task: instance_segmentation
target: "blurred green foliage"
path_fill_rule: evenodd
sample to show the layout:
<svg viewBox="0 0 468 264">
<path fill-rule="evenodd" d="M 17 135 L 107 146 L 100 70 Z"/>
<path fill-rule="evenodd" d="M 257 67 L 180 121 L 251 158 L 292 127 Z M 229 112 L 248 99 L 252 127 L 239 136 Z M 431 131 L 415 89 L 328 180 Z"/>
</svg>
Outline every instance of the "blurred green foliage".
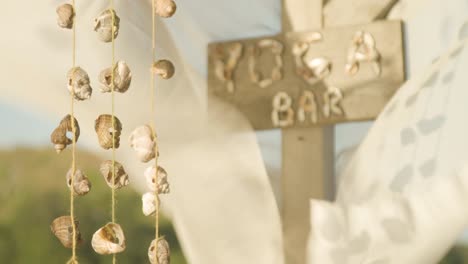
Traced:
<svg viewBox="0 0 468 264">
<path fill-rule="evenodd" d="M 45 150 L 18 149 L 9 151 L 0 151 L 0 263 L 16 264 L 31 263 L 63 264 L 70 258 L 71 251 L 63 247 L 50 230 L 50 224 L 56 217 L 68 214 L 69 202 L 69 190 L 66 185 L 65 175 L 70 165 L 70 152 L 66 151 L 58 156 L 52 148 Z M 79 262 L 85 264 L 93 264 L 110 263 L 111 257 L 98 255 L 91 249 L 90 240 L 94 232 L 109 221 L 111 192 L 98 171 L 100 159 L 85 153 L 79 153 L 77 166 L 84 170 L 93 183 L 91 192 L 87 195 L 76 199 L 76 214 L 80 222 L 80 229 L 85 242 L 78 250 Z M 129 187 L 117 191 L 117 222 L 122 225 L 127 238 L 127 247 L 126 251 L 118 255 L 118 263 L 150 263 L 147 259 L 147 249 L 154 236 L 154 227 L 153 218 L 143 216 L 141 209 L 141 196 Z M 183 255 L 174 230 L 170 222 L 162 216 L 161 227 L 161 232 L 171 244 L 171 264 L 177 264 L 187 263 Z M 461 246 L 457 246 L 451 250 L 439 264 L 468 264 L 468 249 Z"/>
<path fill-rule="evenodd" d="M 70 258 L 71 251 L 63 247 L 50 230 L 50 224 L 56 217 L 69 214 L 69 190 L 66 185 L 65 176 L 70 164 L 71 157 L 68 150 L 58 156 L 53 149 L 41 150 L 18 149 L 0 152 L 0 263 L 16 264 L 31 263 L 63 264 Z M 77 251 L 80 263 L 110 263 L 111 257 L 97 255 L 91 248 L 90 241 L 93 233 L 109 221 L 111 192 L 98 170 L 100 159 L 85 153 L 79 153 L 77 165 L 80 169 L 84 170 L 92 182 L 92 190 L 88 195 L 76 198 L 76 215 L 80 223 L 80 230 L 85 241 Z M 127 249 L 122 253 L 118 255 L 118 263 L 149 263 L 147 256 L 147 249 L 154 236 L 154 219 L 143 215 L 141 211 L 141 196 L 129 187 L 117 191 L 117 222 L 123 227 L 127 242 Z M 171 246 L 171 263 L 176 264 L 186 263 L 172 225 L 168 220 L 162 217 L 160 233 L 165 236 Z"/>
</svg>

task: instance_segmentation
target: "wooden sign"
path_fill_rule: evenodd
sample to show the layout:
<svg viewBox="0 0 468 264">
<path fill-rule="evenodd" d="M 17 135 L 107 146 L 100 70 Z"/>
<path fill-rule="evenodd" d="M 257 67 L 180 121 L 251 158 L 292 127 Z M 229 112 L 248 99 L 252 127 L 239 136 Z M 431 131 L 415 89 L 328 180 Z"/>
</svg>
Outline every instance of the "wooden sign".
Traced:
<svg viewBox="0 0 468 264">
<path fill-rule="evenodd" d="M 402 25 L 401 21 L 382 21 L 368 24 L 324 29 L 312 31 L 287 33 L 274 36 L 215 43 L 209 44 L 208 90 L 217 96 L 235 105 L 249 120 L 256 130 L 297 127 L 312 127 L 345 122 L 371 120 L 377 116 L 397 89 L 405 81 Z"/>
</svg>

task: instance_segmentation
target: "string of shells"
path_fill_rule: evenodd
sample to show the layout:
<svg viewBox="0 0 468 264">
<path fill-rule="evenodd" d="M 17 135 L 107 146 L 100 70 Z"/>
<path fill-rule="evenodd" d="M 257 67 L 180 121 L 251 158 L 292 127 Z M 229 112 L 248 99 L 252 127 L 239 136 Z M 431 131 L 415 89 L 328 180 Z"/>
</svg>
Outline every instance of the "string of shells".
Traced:
<svg viewBox="0 0 468 264">
<path fill-rule="evenodd" d="M 77 143 L 80 136 L 80 128 L 78 120 L 75 118 L 73 108 L 74 101 L 81 101 L 90 99 L 92 94 L 92 89 L 89 76 L 83 68 L 74 65 L 67 73 L 66 78 L 66 86 L 72 100 L 71 113 L 62 118 L 58 125 L 51 133 L 50 139 L 57 153 L 60 153 L 69 146 Z M 79 222 L 74 215 L 73 207 L 70 207 L 70 215 L 61 216 L 53 220 L 50 227 L 52 232 L 64 247 L 72 249 L 72 257 L 67 263 L 78 264 L 75 252 L 76 246 L 80 245 L 83 241 L 79 226 Z M 92 185 L 89 179 L 82 170 L 76 168 L 74 156 L 75 149 L 74 145 L 72 149 L 73 155 L 71 167 L 66 174 L 66 184 L 70 191 L 70 196 L 71 203 L 73 206 L 73 200 L 75 196 L 83 196 L 89 193 Z M 69 3 L 60 4 L 56 9 L 57 17 L 57 25 L 61 28 L 74 30 L 76 13 L 73 5 Z"/>
<path fill-rule="evenodd" d="M 142 211 L 145 216 L 156 216 L 156 229 L 158 226 L 158 219 L 160 200 L 159 194 L 168 194 L 170 190 L 167 173 L 165 169 L 158 165 L 159 149 L 156 132 L 152 121 L 150 125 L 143 125 L 134 129 L 130 135 L 129 139 L 130 147 L 134 150 L 139 161 L 146 163 L 153 160 L 155 164 L 150 166 L 144 171 L 144 175 L 149 191 L 142 196 Z M 164 237 L 159 237 L 159 230 L 156 230 L 156 237 L 150 244 L 148 251 L 148 257 L 151 264 L 170 264 L 170 251 L 169 244 Z M 153 62 L 150 69 L 152 81 L 155 75 L 165 80 L 171 79 L 175 73 L 175 68 L 172 62 L 166 59 L 155 61 L 153 57 Z M 153 9 L 153 19 L 155 15 L 165 18 L 171 17 L 176 12 L 176 3 L 172 0 L 152 0 Z M 155 37 L 154 34 L 152 37 L 154 42 Z M 154 97 L 151 102 L 154 103 Z M 154 89 L 153 85 L 150 89 Z"/>
<path fill-rule="evenodd" d="M 115 202 L 114 192 L 130 184 L 129 176 L 125 170 L 123 165 L 115 160 L 115 150 L 120 147 L 120 139 L 123 127 L 122 122 L 116 117 L 112 110 L 112 114 L 102 114 L 97 117 L 94 126 L 99 145 L 106 150 L 112 149 L 112 160 L 106 160 L 101 163 L 99 170 L 105 181 L 112 191 L 112 221 L 99 229 L 93 234 L 91 242 L 93 248 L 96 253 L 103 255 L 109 255 L 123 252 L 126 248 L 126 241 L 123 229 L 119 224 L 115 223 L 114 206 Z M 120 60 L 114 63 L 114 49 L 112 53 L 113 59 L 113 65 L 101 71 L 99 75 L 100 91 L 103 93 L 124 93 L 128 91 L 131 85 L 132 79 L 132 73 L 126 61 Z M 118 36 L 120 28 L 120 19 L 116 12 L 112 7 L 101 12 L 95 19 L 94 30 L 96 31 L 98 39 L 105 43 L 114 42 Z M 114 102 L 112 98 L 112 109 L 114 109 Z"/>
</svg>

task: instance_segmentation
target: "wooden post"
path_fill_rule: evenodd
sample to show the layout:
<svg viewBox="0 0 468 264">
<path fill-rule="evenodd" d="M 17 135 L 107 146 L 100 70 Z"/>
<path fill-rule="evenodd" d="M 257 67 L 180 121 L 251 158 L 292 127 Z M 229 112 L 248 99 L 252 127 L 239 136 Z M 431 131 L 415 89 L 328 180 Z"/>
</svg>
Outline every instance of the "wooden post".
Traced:
<svg viewBox="0 0 468 264">
<path fill-rule="evenodd" d="M 306 264 L 306 247 L 310 229 L 310 199 L 331 199 L 333 192 L 334 144 L 334 126 L 325 127 L 299 128 L 282 129 L 282 178 L 281 182 L 282 192 L 282 209 L 283 239 L 285 254 L 285 263 L 292 264 Z M 283 19 L 283 32 L 297 32 L 322 28 L 322 0 L 284 0 Z"/>
</svg>

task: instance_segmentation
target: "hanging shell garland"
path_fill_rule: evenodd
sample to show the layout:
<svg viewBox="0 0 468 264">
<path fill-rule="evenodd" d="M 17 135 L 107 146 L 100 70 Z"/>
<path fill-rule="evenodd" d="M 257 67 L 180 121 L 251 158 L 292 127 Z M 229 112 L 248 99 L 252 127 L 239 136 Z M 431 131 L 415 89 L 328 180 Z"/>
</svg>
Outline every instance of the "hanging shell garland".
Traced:
<svg viewBox="0 0 468 264">
<path fill-rule="evenodd" d="M 176 11 L 177 7 L 175 2 L 172 0 L 156 0 L 154 13 L 155 12 L 158 15 L 164 18 L 167 18 L 173 16 Z"/>
<path fill-rule="evenodd" d="M 114 67 L 114 91 L 122 93 L 126 92 L 129 88 L 132 80 L 132 75 L 131 71 L 126 62 L 122 61 L 118 61 Z M 101 92 L 107 93 L 112 91 L 112 73 L 111 66 L 101 72 L 99 76 L 99 80 L 101 84 Z"/>
<path fill-rule="evenodd" d="M 51 229 L 53 233 L 66 248 L 72 248 L 73 244 L 73 230 L 71 218 L 70 216 L 62 216 L 57 218 L 53 221 L 51 225 Z M 76 243 L 77 245 L 81 243 L 82 243 L 81 233 L 80 232 L 78 227 L 80 223 L 76 220 L 73 222 L 75 223 L 76 233 Z"/>
<path fill-rule="evenodd" d="M 151 264 L 169 264 L 170 262 L 170 249 L 169 244 L 164 237 L 157 239 L 156 241 L 156 239 L 152 241 L 148 250 L 148 256 Z M 157 247 L 157 257 L 155 253 L 156 251 L 156 245 Z"/>
<path fill-rule="evenodd" d="M 119 119 L 114 116 L 114 122 L 112 122 L 112 115 L 105 114 L 98 117 L 95 122 L 95 130 L 97 134 L 99 143 L 102 148 L 107 149 L 111 149 L 113 146 L 113 135 L 115 135 L 115 148 L 118 148 L 120 145 L 120 137 L 122 129 L 122 125 Z"/>
<path fill-rule="evenodd" d="M 126 247 L 125 241 L 125 237 L 122 229 L 120 225 L 113 223 L 109 223 L 94 233 L 91 241 L 93 249 L 99 254 L 104 255 L 119 253 L 124 251 Z"/>
<path fill-rule="evenodd" d="M 144 126 L 137 127 L 131 134 L 129 138 L 130 146 L 135 150 L 140 161 L 147 162 L 155 158 L 157 150 L 157 143 L 153 136 L 152 128 L 148 125 L 142 125 Z"/>
<path fill-rule="evenodd" d="M 57 153 L 59 153 L 69 145 L 73 143 L 71 139 L 67 137 L 67 132 L 72 132 L 71 115 L 66 115 L 61 121 L 58 127 L 52 132 L 51 137 L 51 141 L 54 145 L 55 150 L 56 149 Z M 75 139 L 77 142 L 80 135 L 80 129 L 78 123 L 78 122 L 75 117 L 74 119 L 75 133 Z"/>
<path fill-rule="evenodd" d="M 89 76 L 86 71 L 79 67 L 73 67 L 67 74 L 68 83 L 67 84 L 69 92 L 72 93 L 75 99 L 80 101 L 85 100 L 90 98 L 92 94 L 92 88 L 90 84 L 90 80 Z"/>
<path fill-rule="evenodd" d="M 101 163 L 100 170 L 100 171 L 102 175 L 105 179 L 108 186 L 114 189 L 119 189 L 128 185 L 129 183 L 129 177 L 127 173 L 125 171 L 123 166 L 119 162 L 115 161 L 115 182 L 112 182 L 113 162 L 112 160 L 108 160 Z"/>
<path fill-rule="evenodd" d="M 172 78 L 175 73 L 175 68 L 172 62 L 168 60 L 160 60 L 154 63 L 153 62 L 152 69 L 153 73 L 160 76 L 163 79 L 168 79 Z"/>
<path fill-rule="evenodd" d="M 75 15 L 74 9 L 72 5 L 70 4 L 63 4 L 58 7 L 57 7 L 56 11 L 58 16 L 57 21 L 58 26 L 64 28 L 69 29 L 73 28 L 74 17 Z"/>
<path fill-rule="evenodd" d="M 155 214 L 157 210 L 156 207 L 156 200 L 157 198 L 159 203 L 159 199 L 154 193 L 150 192 L 147 192 L 149 193 L 145 193 L 142 197 L 142 210 L 144 215 L 146 216 L 150 216 Z"/>
<path fill-rule="evenodd" d="M 158 166 L 157 175 L 158 182 L 157 183 L 158 193 L 161 194 L 168 194 L 170 191 L 170 186 L 167 179 L 167 173 L 164 168 Z M 151 191 L 155 191 L 156 170 L 154 165 L 152 166 L 147 168 L 144 173 L 147 183 L 148 186 Z"/>
<path fill-rule="evenodd" d="M 98 34 L 98 36 L 100 40 L 107 43 L 112 41 L 112 33 L 114 30 L 114 39 L 117 38 L 119 32 L 120 20 L 116 13 L 114 9 L 109 9 L 104 11 L 95 19 L 94 31 L 95 30 Z M 113 16 L 115 17 L 113 22 Z"/>
<path fill-rule="evenodd" d="M 67 174 L 67 184 L 70 189 L 72 189 L 75 196 L 77 195 L 82 196 L 87 194 L 91 189 L 91 183 L 86 175 L 80 170 L 79 169 L 75 170 L 75 172 L 73 182 L 73 190 L 71 185 L 72 181 L 72 169 L 70 169 Z"/>
</svg>

